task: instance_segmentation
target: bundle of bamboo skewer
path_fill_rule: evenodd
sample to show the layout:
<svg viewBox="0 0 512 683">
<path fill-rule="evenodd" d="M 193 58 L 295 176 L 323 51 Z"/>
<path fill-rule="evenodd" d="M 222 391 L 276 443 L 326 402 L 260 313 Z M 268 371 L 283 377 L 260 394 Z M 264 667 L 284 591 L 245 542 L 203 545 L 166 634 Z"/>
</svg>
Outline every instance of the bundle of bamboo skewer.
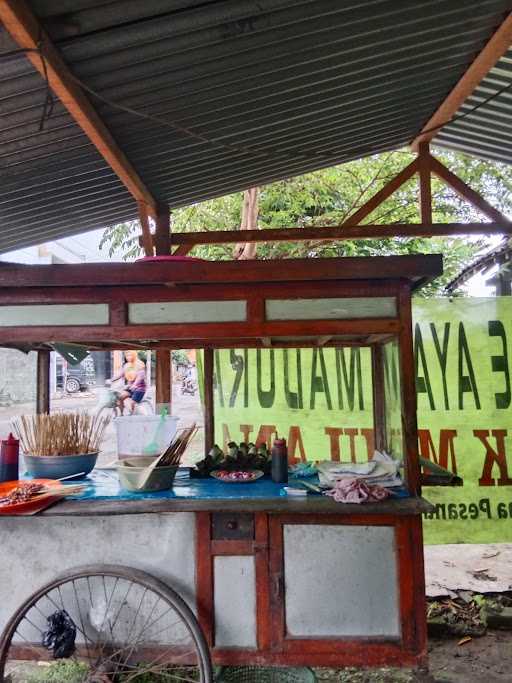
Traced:
<svg viewBox="0 0 512 683">
<path fill-rule="evenodd" d="M 109 422 L 109 417 L 92 416 L 84 412 L 71 412 L 54 414 L 24 415 L 13 419 L 13 428 L 20 441 L 21 448 L 25 454 L 44 456 L 75 455 L 94 453 L 99 451 L 104 432 Z"/>
<path fill-rule="evenodd" d="M 171 466 L 179 466 L 182 457 L 191 441 L 199 430 L 194 422 L 190 427 L 179 430 L 169 446 L 159 457 L 156 467 Z"/>
</svg>

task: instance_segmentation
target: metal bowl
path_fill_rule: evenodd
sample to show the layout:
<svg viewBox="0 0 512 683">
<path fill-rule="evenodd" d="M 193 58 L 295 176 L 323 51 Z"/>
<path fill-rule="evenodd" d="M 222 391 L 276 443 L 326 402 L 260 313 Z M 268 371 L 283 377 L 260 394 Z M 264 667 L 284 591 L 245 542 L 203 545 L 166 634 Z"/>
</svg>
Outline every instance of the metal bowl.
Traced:
<svg viewBox="0 0 512 683">
<path fill-rule="evenodd" d="M 65 477 L 72 477 L 78 479 L 83 478 L 92 471 L 96 464 L 98 456 L 98 452 L 74 455 L 44 456 L 24 454 L 23 456 L 27 472 L 34 478 L 59 479 Z"/>
</svg>

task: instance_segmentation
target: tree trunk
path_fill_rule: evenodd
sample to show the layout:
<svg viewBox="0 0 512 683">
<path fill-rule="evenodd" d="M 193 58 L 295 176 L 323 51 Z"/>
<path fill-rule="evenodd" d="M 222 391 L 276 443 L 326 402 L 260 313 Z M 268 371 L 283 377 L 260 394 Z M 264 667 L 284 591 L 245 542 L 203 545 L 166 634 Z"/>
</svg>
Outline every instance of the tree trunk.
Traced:
<svg viewBox="0 0 512 683">
<path fill-rule="evenodd" d="M 256 229 L 258 226 L 258 207 L 259 187 L 253 187 L 244 192 L 242 209 L 240 230 Z M 254 259 L 256 257 L 257 243 L 246 243 L 240 242 L 235 245 L 233 252 L 233 258 L 240 260 Z"/>
</svg>

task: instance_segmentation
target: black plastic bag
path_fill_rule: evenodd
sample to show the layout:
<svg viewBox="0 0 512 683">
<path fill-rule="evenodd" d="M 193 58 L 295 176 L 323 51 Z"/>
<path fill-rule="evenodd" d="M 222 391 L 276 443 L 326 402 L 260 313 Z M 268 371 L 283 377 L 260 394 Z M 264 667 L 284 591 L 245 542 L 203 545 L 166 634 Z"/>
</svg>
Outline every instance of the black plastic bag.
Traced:
<svg viewBox="0 0 512 683">
<path fill-rule="evenodd" d="M 48 630 L 43 635 L 42 645 L 53 653 L 53 659 L 60 659 L 70 657 L 75 651 L 76 627 L 74 623 L 65 610 L 59 610 L 50 615 L 47 619 Z"/>
</svg>

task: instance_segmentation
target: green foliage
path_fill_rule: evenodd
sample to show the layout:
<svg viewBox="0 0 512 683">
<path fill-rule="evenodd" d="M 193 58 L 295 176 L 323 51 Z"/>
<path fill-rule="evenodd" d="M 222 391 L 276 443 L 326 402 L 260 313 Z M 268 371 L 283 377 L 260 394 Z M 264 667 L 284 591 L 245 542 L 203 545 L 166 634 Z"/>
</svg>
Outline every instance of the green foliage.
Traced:
<svg viewBox="0 0 512 683">
<path fill-rule="evenodd" d="M 42 666 L 27 675 L 27 683 L 84 683 L 90 668 L 84 663 L 73 660 L 60 660 L 47 666 Z"/>
<path fill-rule="evenodd" d="M 176 365 L 189 365 L 189 359 L 185 350 L 173 350 L 171 354 L 173 363 Z"/>
<path fill-rule="evenodd" d="M 406 150 L 373 156 L 264 186 L 260 192 L 258 225 L 261 229 L 270 228 L 338 225 L 347 219 L 387 182 L 405 167 L 415 157 Z M 485 238 L 465 238 L 390 238 L 331 242 L 311 241 L 299 243 L 265 243 L 258 245 L 257 258 L 262 259 L 349 256 L 367 256 L 420 253 L 443 253 L 445 274 L 422 292 L 423 297 L 441 293 L 443 287 L 489 243 Z M 508 214 L 511 208 L 512 169 L 502 164 L 484 161 L 461 154 L 436 150 L 436 156 L 498 209 Z M 188 232 L 239 228 L 243 194 L 238 193 L 173 211 L 173 232 Z M 363 223 L 381 224 L 419 223 L 417 180 L 411 179 L 371 214 Z M 471 206 L 438 180 L 433 179 L 433 222 L 456 222 L 477 221 L 482 218 Z M 106 230 L 102 242 L 110 251 L 121 250 L 126 260 L 141 254 L 138 239 L 139 227 L 137 221 L 116 226 Z M 192 255 L 211 260 L 232 259 L 232 245 L 196 246 Z"/>
<path fill-rule="evenodd" d="M 59 660 L 47 666 L 40 666 L 26 674 L 25 683 L 86 683 L 89 679 L 90 670 L 87 664 L 73 660 Z M 191 669 L 186 667 L 171 667 L 165 668 L 157 665 L 153 667 L 140 664 L 136 669 L 116 677 L 119 682 L 128 681 L 132 683 L 175 683 L 179 681 L 191 681 L 200 680 L 195 668 Z M 101 679 L 94 677 L 94 681 Z"/>
</svg>

